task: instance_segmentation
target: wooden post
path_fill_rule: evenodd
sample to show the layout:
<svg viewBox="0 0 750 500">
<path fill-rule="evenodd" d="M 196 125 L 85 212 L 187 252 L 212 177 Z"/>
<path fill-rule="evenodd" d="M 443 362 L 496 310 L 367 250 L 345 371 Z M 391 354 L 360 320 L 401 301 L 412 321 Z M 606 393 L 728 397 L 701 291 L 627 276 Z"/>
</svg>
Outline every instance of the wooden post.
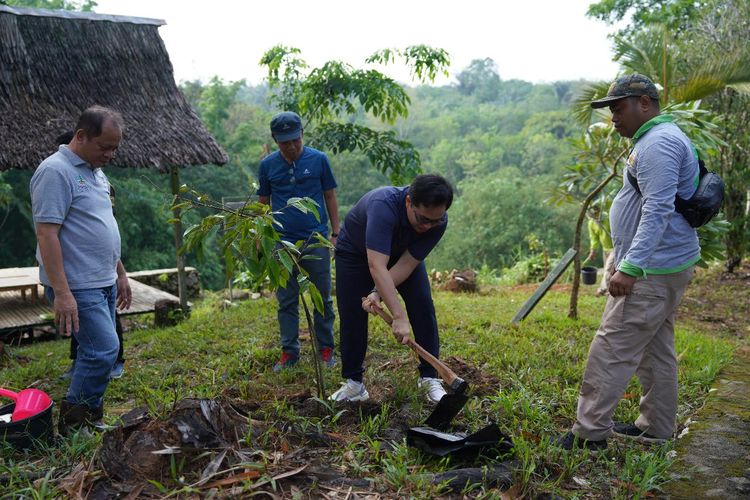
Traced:
<svg viewBox="0 0 750 500">
<path fill-rule="evenodd" d="M 185 265 L 184 260 L 184 255 L 180 254 L 179 250 L 182 246 L 183 241 L 182 238 L 183 231 L 181 221 L 181 210 L 174 207 L 173 212 L 175 236 L 176 260 L 176 264 L 178 271 L 178 289 L 180 302 L 180 306 L 184 312 L 188 312 Z M 170 166 L 170 178 L 172 194 L 175 198 L 175 203 L 178 195 L 180 186 L 179 179 L 179 172 L 177 166 Z"/>
<path fill-rule="evenodd" d="M 578 251 L 572 248 L 566 252 L 552 271 L 548 274 L 543 282 L 539 286 L 532 296 L 526 301 L 511 321 L 513 324 L 517 324 L 524 319 L 544 296 L 551 287 L 565 271 L 576 256 Z"/>
</svg>

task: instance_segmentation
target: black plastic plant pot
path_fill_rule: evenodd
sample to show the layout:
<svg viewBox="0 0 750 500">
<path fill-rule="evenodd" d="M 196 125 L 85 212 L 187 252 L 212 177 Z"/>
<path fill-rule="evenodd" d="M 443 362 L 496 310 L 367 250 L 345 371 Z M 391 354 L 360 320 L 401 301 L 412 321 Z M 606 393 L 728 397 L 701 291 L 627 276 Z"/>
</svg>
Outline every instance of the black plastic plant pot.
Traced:
<svg viewBox="0 0 750 500">
<path fill-rule="evenodd" d="M 48 443 L 53 434 L 52 412 L 54 405 L 52 401 L 48 408 L 37 414 L 24 419 L 13 422 L 0 422 L 0 442 L 5 442 L 15 449 L 20 450 L 30 449 L 37 444 Z M 0 415 L 10 415 L 15 408 L 15 402 L 0 408 Z"/>
<path fill-rule="evenodd" d="M 581 276 L 583 284 L 587 285 L 591 285 L 596 284 L 597 280 L 597 268 L 589 266 L 581 268 Z"/>
</svg>

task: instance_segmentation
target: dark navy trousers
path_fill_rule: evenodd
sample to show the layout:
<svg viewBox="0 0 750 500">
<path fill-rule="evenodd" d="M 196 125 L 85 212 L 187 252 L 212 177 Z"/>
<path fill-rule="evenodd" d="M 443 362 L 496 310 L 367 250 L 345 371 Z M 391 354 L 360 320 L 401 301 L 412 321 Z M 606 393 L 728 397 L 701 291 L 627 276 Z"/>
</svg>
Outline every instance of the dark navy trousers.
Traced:
<svg viewBox="0 0 750 500">
<path fill-rule="evenodd" d="M 337 252 L 335 260 L 336 270 L 336 293 L 340 324 L 340 346 L 343 377 L 361 382 L 363 377 L 368 338 L 368 313 L 362 309 L 361 297 L 367 297 L 374 285 L 366 258 L 345 252 Z M 439 357 L 439 337 L 434 305 L 432 300 L 430 286 L 424 263 L 418 265 L 410 276 L 397 289 L 405 303 L 408 316 L 416 342 L 435 357 Z M 422 359 L 418 370 L 422 377 L 437 377 L 437 372 Z M 394 259 L 389 266 L 396 264 Z"/>
</svg>

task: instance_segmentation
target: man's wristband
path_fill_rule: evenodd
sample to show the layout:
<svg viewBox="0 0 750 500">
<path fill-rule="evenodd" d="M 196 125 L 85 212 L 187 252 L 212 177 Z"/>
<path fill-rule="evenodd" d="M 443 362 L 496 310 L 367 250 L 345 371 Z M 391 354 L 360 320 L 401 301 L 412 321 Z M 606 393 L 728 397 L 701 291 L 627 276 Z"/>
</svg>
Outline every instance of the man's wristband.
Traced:
<svg viewBox="0 0 750 500">
<path fill-rule="evenodd" d="M 374 293 L 378 293 L 379 295 L 379 293 L 376 287 L 372 287 L 374 288 L 370 291 L 370 294 Z"/>
</svg>

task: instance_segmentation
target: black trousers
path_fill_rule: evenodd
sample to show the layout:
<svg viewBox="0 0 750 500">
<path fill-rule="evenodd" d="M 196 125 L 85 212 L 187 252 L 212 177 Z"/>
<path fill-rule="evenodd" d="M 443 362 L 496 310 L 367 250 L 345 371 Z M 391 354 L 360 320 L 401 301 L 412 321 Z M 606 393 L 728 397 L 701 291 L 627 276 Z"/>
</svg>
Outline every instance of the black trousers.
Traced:
<svg viewBox="0 0 750 500">
<path fill-rule="evenodd" d="M 362 309 L 361 298 L 367 296 L 374 286 L 366 258 L 338 251 L 335 258 L 336 272 L 336 293 L 340 324 L 340 339 L 339 344 L 341 353 L 342 377 L 362 382 L 368 338 L 368 313 Z M 408 317 L 416 342 L 435 357 L 439 357 L 439 337 L 434 307 L 429 282 L 424 263 L 420 263 L 409 277 L 396 289 L 405 302 Z M 422 359 L 418 370 L 422 377 L 437 377 L 437 372 Z M 389 266 L 396 264 L 394 259 Z"/>
</svg>

